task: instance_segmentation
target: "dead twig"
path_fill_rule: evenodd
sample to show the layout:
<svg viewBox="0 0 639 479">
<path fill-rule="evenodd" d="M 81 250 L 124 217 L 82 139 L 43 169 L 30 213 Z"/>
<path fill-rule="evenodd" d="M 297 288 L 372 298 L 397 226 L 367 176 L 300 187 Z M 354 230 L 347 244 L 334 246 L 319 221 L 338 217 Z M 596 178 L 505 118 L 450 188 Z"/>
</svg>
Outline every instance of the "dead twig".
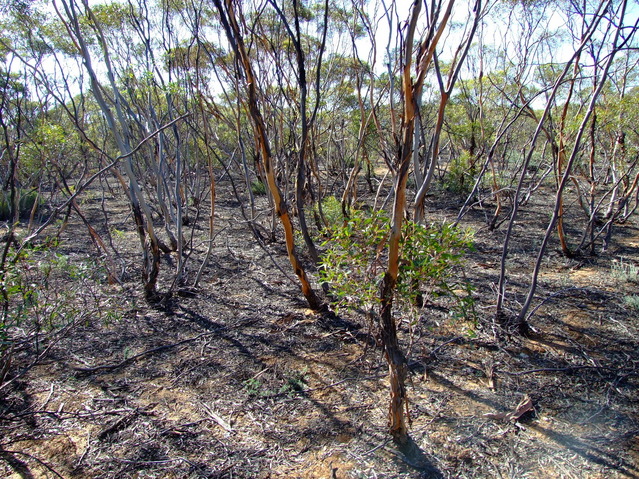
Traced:
<svg viewBox="0 0 639 479">
<path fill-rule="evenodd" d="M 528 370 L 512 372 L 513 371 L 494 370 L 494 372 L 504 374 L 511 376 L 519 376 L 543 372 L 571 372 L 579 370 L 588 369 L 606 371 L 611 371 L 617 373 L 617 375 L 625 375 L 627 376 L 639 374 L 638 371 L 626 368 L 616 368 L 603 366 L 583 365 L 579 365 L 575 366 L 571 366 L 558 368 L 540 368 Z"/>
<path fill-rule="evenodd" d="M 219 415 L 212 410 L 210 406 L 202 402 L 202 405 L 211 419 L 228 432 L 232 434 L 233 430 L 231 424 L 225 420 Z"/>
<path fill-rule="evenodd" d="M 214 332 L 203 333 L 197 336 L 173 343 L 146 350 L 131 357 L 123 360 L 118 363 L 106 364 L 93 367 L 84 368 L 82 367 L 73 367 L 74 370 L 84 374 L 92 374 L 101 371 L 109 371 L 118 369 L 146 356 L 173 348 L 187 343 L 196 341 L 201 338 L 218 333 Z"/>
<path fill-rule="evenodd" d="M 51 466 L 47 463 L 39 458 L 31 454 L 21 451 L 7 450 L 0 447 L 0 457 L 4 457 L 8 455 L 21 455 L 26 457 L 35 461 L 44 467 L 56 476 L 62 479 L 65 478 L 60 474 Z"/>
</svg>

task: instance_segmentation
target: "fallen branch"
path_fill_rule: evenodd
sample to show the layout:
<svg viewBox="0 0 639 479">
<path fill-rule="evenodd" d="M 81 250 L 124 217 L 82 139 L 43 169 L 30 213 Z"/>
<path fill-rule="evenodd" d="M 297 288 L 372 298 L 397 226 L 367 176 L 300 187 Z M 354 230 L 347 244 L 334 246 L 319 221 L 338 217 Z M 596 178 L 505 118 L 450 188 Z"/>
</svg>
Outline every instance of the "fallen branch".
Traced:
<svg viewBox="0 0 639 479">
<path fill-rule="evenodd" d="M 487 418 L 505 422 L 516 421 L 520 419 L 525 413 L 534 409 L 533 403 L 530 397 L 526 394 L 520 402 L 513 411 L 509 412 L 495 413 L 491 413 L 483 414 L 483 416 Z"/>
<path fill-rule="evenodd" d="M 87 368 L 77 367 L 73 367 L 74 370 L 84 374 L 92 374 L 101 371 L 109 371 L 118 369 L 127 365 L 141 358 L 158 352 L 167 350 L 191 342 L 193 342 L 204 337 L 219 333 L 216 331 L 212 332 L 203 333 L 197 336 L 174 343 L 161 346 L 147 350 L 116 363 L 101 365 Z"/>
<path fill-rule="evenodd" d="M 558 368 L 542 368 L 513 372 L 500 370 L 496 370 L 493 372 L 514 376 L 519 376 L 542 372 L 571 372 L 585 369 L 600 370 L 611 371 L 615 372 L 619 375 L 625 374 L 626 375 L 634 375 L 639 374 L 638 371 L 626 368 L 617 368 L 602 366 L 579 365 L 577 366 L 573 366 Z"/>
<path fill-rule="evenodd" d="M 222 331 L 230 328 L 246 326 L 251 324 L 257 321 L 257 319 L 251 319 L 240 324 L 231 326 L 221 326 L 214 331 L 210 331 L 191 338 L 184 339 L 184 340 L 150 349 L 142 352 L 117 363 L 114 363 L 85 368 L 79 367 L 71 367 L 76 371 L 83 374 L 91 374 L 100 371 L 110 371 L 118 369 L 127 365 L 141 358 L 154 353 L 167 350 L 187 343 L 196 341 L 204 337 L 218 334 Z"/>
</svg>

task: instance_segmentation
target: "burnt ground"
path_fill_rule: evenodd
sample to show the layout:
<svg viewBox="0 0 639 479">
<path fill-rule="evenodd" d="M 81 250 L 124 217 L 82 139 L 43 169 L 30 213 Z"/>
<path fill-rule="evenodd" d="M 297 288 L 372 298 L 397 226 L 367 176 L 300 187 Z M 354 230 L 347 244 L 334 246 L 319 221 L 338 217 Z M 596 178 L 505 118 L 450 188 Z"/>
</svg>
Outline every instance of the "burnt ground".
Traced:
<svg viewBox="0 0 639 479">
<path fill-rule="evenodd" d="M 486 231 L 481 210 L 472 211 L 465 222 L 476 230 L 476 250 L 469 255 L 463 272 L 475 288 L 477 320 L 454 319 L 442 305 L 427 303 L 412 325 L 401 322 L 401 337 L 410 359 L 409 403 L 411 444 L 400 449 L 387 436 L 387 368 L 366 318 L 351 312 L 338 317 L 319 317 L 307 309 L 298 287 L 274 265 L 274 260 L 291 277 L 282 241 L 260 246 L 237 214 L 237 203 L 230 198 L 219 201 L 214 250 L 198 290 L 152 305 L 144 300 L 136 277 L 139 259 L 126 207 L 111 199 L 110 223 L 126 269 L 124 285 L 107 285 L 102 275 L 72 275 L 62 267 L 52 303 L 66 287 L 65 301 L 80 306 L 63 310 L 67 327 L 45 332 L 37 345 L 26 323 L 14 333 L 26 339 L 17 346 L 12 369 L 0 394 L 0 476 L 16 478 L 277 478 L 493 478 L 612 478 L 639 477 L 639 419 L 638 413 L 639 314 L 623 299 L 637 292 L 636 276 L 620 275 L 614 264 L 639 264 L 639 230 L 630 223 L 619 227 L 607 254 L 567 260 L 551 248 L 545 261 L 531 323 L 537 334 L 527 339 L 492 324 L 503 230 Z M 548 204 L 530 204 L 517 229 L 510 255 L 507 310 L 516 311 L 525 295 Z M 72 263 L 83 264 L 95 251 L 82 224 L 71 221 L 55 251 Z M 455 218 L 457 204 L 443 210 L 438 197 L 431 198 L 432 219 Z M 85 202 L 84 209 L 100 226 L 99 200 Z M 166 257 L 162 268 L 169 270 L 171 258 Z M 206 247 L 196 242 L 199 258 Z M 200 265 L 191 262 L 192 276 Z"/>
</svg>

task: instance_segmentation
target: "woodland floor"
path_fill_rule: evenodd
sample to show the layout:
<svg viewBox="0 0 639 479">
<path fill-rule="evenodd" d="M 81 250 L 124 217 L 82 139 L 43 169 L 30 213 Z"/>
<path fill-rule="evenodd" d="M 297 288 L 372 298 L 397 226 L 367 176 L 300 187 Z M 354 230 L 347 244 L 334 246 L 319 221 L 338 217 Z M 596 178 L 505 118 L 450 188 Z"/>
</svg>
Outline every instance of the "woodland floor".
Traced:
<svg viewBox="0 0 639 479">
<path fill-rule="evenodd" d="M 544 266 L 535 305 L 546 299 L 530 320 L 537 333 L 532 340 L 504 332 L 495 337 L 493 310 L 504 226 L 492 232 L 485 229 L 484 212 L 476 209 L 467 219 L 475 230 L 476 250 L 469 255 L 465 273 L 476 288 L 478 324 L 456 320 L 440 308 L 426 306 L 413 330 L 409 351 L 410 447 L 398 449 L 386 432 L 388 392 L 386 366 L 365 319 L 352 313 L 333 320 L 315 316 L 306 307 L 299 289 L 274 266 L 273 259 L 291 276 L 282 242 L 259 246 L 237 213 L 237 201 L 219 194 L 216 244 L 199 289 L 194 296 L 179 296 L 155 306 L 143 300 L 136 271 L 139 259 L 126 207 L 110 199 L 110 223 L 120 231 L 119 246 L 132 245 L 124 258 L 130 269 L 125 286 L 98 285 L 96 294 L 117 313 L 86 318 L 69 328 L 30 369 L 0 392 L 0 476 L 15 478 L 422 478 L 598 478 L 639 477 L 639 313 L 624 304 L 624 296 L 637 293 L 638 284 L 614 276 L 611 260 L 639 263 L 639 230 L 632 223 L 617 227 L 608 253 L 568 260 L 551 248 Z M 518 224 L 509 262 L 508 303 L 513 309 L 523 300 L 549 205 L 530 203 L 525 222 Z M 95 251 L 82 224 L 74 219 L 63 235 L 59 251 L 73 261 L 89 257 Z M 459 204 L 442 208 L 440 195 L 428 200 L 432 219 L 455 218 Z M 17 351 L 12 374 L 18 374 L 37 355 L 32 348 Z M 85 202 L 85 213 L 100 226 L 99 200 Z M 402 337 L 407 339 L 407 324 L 402 324 Z M 533 407 L 516 419 L 528 403 Z"/>
</svg>

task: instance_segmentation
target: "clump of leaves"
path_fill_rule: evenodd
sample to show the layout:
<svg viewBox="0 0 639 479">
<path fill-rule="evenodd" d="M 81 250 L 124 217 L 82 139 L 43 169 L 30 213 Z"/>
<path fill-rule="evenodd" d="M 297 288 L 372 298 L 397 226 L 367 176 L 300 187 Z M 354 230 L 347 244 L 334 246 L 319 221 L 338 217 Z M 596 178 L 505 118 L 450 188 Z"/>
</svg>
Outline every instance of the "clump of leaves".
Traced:
<svg viewBox="0 0 639 479">
<path fill-rule="evenodd" d="M 260 180 L 258 179 L 259 180 L 254 180 L 251 184 L 251 189 L 252 193 L 259 196 L 260 195 L 265 195 L 267 190 L 266 189 L 266 184 Z"/>
<path fill-rule="evenodd" d="M 628 296 L 624 296 L 623 301 L 624 299 L 624 304 L 629 308 L 635 311 L 639 311 L 639 295 L 626 295 Z"/>
<path fill-rule="evenodd" d="M 465 253 L 472 249 L 472 237 L 470 233 L 446 223 L 424 226 L 407 220 L 403 226 L 401 242 L 401 258 L 396 295 L 398 308 L 407 313 L 424 304 L 425 299 L 444 297 L 453 299 L 453 315 L 474 319 L 474 305 L 471 286 L 453 273 L 462 265 Z M 368 311 L 376 309 L 379 304 L 379 289 L 385 270 L 387 255 L 387 242 L 390 231 L 390 221 L 385 211 L 366 212 L 355 210 L 349 220 L 342 225 L 336 225 L 332 228 L 330 238 L 322 244 L 325 251 L 321 259 L 320 275 L 322 280 L 330 284 L 336 299 L 334 304 L 336 308 L 362 308 Z"/>
<path fill-rule="evenodd" d="M 262 394 L 262 390 L 263 386 L 261 381 L 256 378 L 250 378 L 243 382 L 244 388 L 246 392 L 249 396 L 259 396 Z"/>
<path fill-rule="evenodd" d="M 118 316 L 120 309 L 113 297 L 100 293 L 99 285 L 106 281 L 105 269 L 99 264 L 90 260 L 82 260 L 58 253 L 55 249 L 56 242 L 46 241 L 38 245 L 29 245 L 13 256 L 5 257 L 5 261 L 0 265 L 0 382 L 7 373 L 12 353 L 18 345 L 22 348 L 32 347 L 39 354 L 57 334 L 80 322 L 92 318 L 114 319 Z"/>
<path fill-rule="evenodd" d="M 349 221 L 335 224 L 330 228 L 329 237 L 322 245 L 324 249 L 319 270 L 321 280 L 330 284 L 336 299 L 333 305 L 337 308 L 343 307 L 373 309 L 378 301 L 378 286 L 385 272 L 384 263 L 385 244 L 388 238 L 389 224 L 387 215 L 381 210 L 368 215 L 358 210 L 354 210 Z"/>
<path fill-rule="evenodd" d="M 626 261 L 622 258 L 618 261 L 613 261 L 611 268 L 611 276 L 616 280 L 623 283 L 633 282 L 634 283 L 639 283 L 639 267 L 633 263 Z"/>
<path fill-rule="evenodd" d="M 286 395 L 291 395 L 297 392 L 302 392 L 306 387 L 308 381 L 307 377 L 309 368 L 305 367 L 300 371 L 293 372 L 286 377 L 283 383 L 278 390 L 268 388 L 256 377 L 249 378 L 243 382 L 244 389 L 249 396 L 254 397 L 266 397 Z"/>
<path fill-rule="evenodd" d="M 293 392 L 302 392 L 306 387 L 308 381 L 307 376 L 308 372 L 308 368 L 304 367 L 301 371 L 294 372 L 286 379 L 286 383 L 282 385 L 279 391 L 280 394 L 289 394 Z"/>
<path fill-rule="evenodd" d="M 344 218 L 342 211 L 342 203 L 334 196 L 327 196 L 321 200 L 321 205 L 316 205 L 313 212 L 318 219 L 321 217 L 321 222 L 323 226 L 321 229 L 326 233 L 326 228 L 331 228 L 335 225 L 343 224 Z"/>
</svg>

